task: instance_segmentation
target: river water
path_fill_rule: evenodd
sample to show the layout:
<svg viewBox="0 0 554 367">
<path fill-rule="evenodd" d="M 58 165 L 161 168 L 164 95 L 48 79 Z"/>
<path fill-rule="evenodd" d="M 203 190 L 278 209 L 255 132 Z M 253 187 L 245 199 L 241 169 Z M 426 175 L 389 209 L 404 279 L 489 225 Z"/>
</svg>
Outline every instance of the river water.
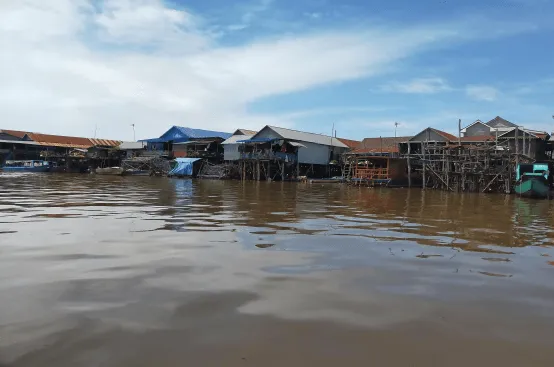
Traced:
<svg viewBox="0 0 554 367">
<path fill-rule="evenodd" d="M 500 195 L 457 194 L 420 190 L 353 188 L 339 185 L 176 180 L 160 178 L 55 175 L 41 174 L 0 174 L 0 366 L 161 366 L 554 366 L 554 250 L 553 203 Z"/>
</svg>

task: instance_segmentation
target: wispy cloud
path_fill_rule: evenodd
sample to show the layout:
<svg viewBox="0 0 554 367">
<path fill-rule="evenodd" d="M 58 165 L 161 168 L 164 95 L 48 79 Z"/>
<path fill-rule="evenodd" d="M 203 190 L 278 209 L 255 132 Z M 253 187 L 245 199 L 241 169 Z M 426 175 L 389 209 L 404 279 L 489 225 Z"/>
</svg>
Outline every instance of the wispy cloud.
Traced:
<svg viewBox="0 0 554 367">
<path fill-rule="evenodd" d="M 429 94 L 443 92 L 453 90 L 444 79 L 440 78 L 416 78 L 418 79 L 413 79 L 407 82 L 392 82 L 385 85 L 381 87 L 381 90 L 387 92 L 407 93 L 412 94 Z"/>
<path fill-rule="evenodd" d="M 312 19 L 320 19 L 322 17 L 322 13 L 318 12 L 307 12 L 303 14 L 305 16 Z"/>
<path fill-rule="evenodd" d="M 464 29 L 428 25 L 405 28 L 392 27 L 344 29 L 289 35 L 278 34 L 233 46 L 222 46 L 214 36 L 204 29 L 204 19 L 185 9 L 174 9 L 161 0 L 104 0 L 100 2 L 83 0 L 28 0 L 0 6 L 0 47 L 2 54 L 0 73 L 0 117 L 5 127 L 42 131 L 46 125 L 52 133 L 89 135 L 96 124 L 105 137 L 130 138 L 130 122 L 136 125 L 138 137 L 158 136 L 166 127 L 176 124 L 225 130 L 241 127 L 256 129 L 265 124 L 292 126 L 300 116 L 285 116 L 278 114 L 254 114 L 248 111 L 249 104 L 262 98 L 305 90 L 328 84 L 380 75 L 396 62 L 457 39 Z M 257 2 L 260 7 L 245 12 L 243 20 L 251 22 L 272 2 Z M 439 80 L 413 85 L 407 90 L 445 89 Z"/>
<path fill-rule="evenodd" d="M 495 88 L 491 86 L 483 85 L 470 85 L 466 87 L 466 92 L 467 96 L 475 100 L 492 102 L 496 100 L 500 92 Z"/>
<path fill-rule="evenodd" d="M 232 24 L 227 27 L 229 31 L 236 31 L 245 29 L 250 27 L 257 17 L 269 10 L 274 0 L 257 0 L 243 7 L 241 16 L 240 21 Z"/>
</svg>

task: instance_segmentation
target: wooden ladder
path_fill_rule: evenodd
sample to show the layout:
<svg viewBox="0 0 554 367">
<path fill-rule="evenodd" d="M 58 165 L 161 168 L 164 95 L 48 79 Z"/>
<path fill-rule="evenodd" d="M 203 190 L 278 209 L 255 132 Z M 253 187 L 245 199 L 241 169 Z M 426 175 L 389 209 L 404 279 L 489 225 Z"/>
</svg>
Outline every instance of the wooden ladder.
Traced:
<svg viewBox="0 0 554 367">
<path fill-rule="evenodd" d="M 351 160 L 346 162 L 345 170 L 343 173 L 343 181 L 348 182 L 351 180 L 352 172 L 352 167 L 353 163 Z"/>
</svg>

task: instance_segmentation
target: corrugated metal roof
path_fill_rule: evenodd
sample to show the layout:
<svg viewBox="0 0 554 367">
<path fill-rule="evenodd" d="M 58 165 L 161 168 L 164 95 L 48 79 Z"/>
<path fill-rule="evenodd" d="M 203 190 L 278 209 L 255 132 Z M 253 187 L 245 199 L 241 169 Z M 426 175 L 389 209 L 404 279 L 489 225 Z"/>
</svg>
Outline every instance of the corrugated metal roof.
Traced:
<svg viewBox="0 0 554 367">
<path fill-rule="evenodd" d="M 26 136 L 31 140 L 43 146 L 77 148 L 87 149 L 94 146 L 112 147 L 116 147 L 120 145 L 120 141 L 101 139 L 93 139 L 81 137 L 64 136 L 35 133 L 27 133 Z"/>
<path fill-rule="evenodd" d="M 220 144 L 224 145 L 233 144 L 238 144 L 239 141 L 245 140 L 249 140 L 253 135 L 234 135 L 232 136 Z"/>
<path fill-rule="evenodd" d="M 430 129 L 439 135 L 440 135 L 447 139 L 451 141 L 457 140 L 459 138 L 455 136 L 446 132 L 436 129 L 432 128 L 428 128 Z"/>
<path fill-rule="evenodd" d="M 214 142 L 216 140 L 189 140 L 191 141 L 175 143 L 172 145 L 202 145 L 206 144 L 207 145 Z"/>
<path fill-rule="evenodd" d="M 124 150 L 140 150 L 145 148 L 146 144 L 145 142 L 122 142 L 118 147 L 119 149 Z"/>
<path fill-rule="evenodd" d="M 29 145 L 40 146 L 42 145 L 33 141 L 14 140 L 0 140 L 0 143 L 18 144 Z"/>
<path fill-rule="evenodd" d="M 16 137 L 22 139 L 28 132 L 23 131 L 11 130 L 2 129 L 1 128 L 0 133 L 2 133 Z"/>
<path fill-rule="evenodd" d="M 354 149 L 354 152 L 359 153 L 375 153 L 379 152 L 388 153 L 394 153 L 399 151 L 398 144 L 409 140 L 413 137 L 409 136 L 401 136 L 399 137 L 384 137 L 366 138 L 363 140 L 358 148 Z"/>
<path fill-rule="evenodd" d="M 338 147 L 343 148 L 347 148 L 349 147 L 338 139 L 330 136 L 325 135 L 299 131 L 278 127 L 267 125 L 263 130 L 267 128 L 272 130 L 284 139 L 288 140 L 292 140 L 317 144 Z"/>
<path fill-rule="evenodd" d="M 219 137 L 223 139 L 227 139 L 233 135 L 230 133 L 215 131 L 199 129 L 190 128 L 186 127 L 175 126 L 181 133 L 187 136 L 192 139 L 205 138 Z"/>
<path fill-rule="evenodd" d="M 241 135 L 239 134 L 246 135 L 254 135 L 258 132 L 256 131 L 244 129 L 238 129 L 232 134 L 235 135 Z"/>
<path fill-rule="evenodd" d="M 471 136 L 461 137 L 460 141 L 463 142 L 477 142 L 494 141 L 496 137 L 492 136 L 484 135 L 479 135 L 477 136 Z M 454 141 L 454 142 L 457 141 L 457 137 Z"/>
<path fill-rule="evenodd" d="M 78 137 L 74 137 L 54 135 L 46 134 L 34 133 L 30 133 L 26 135 L 29 139 L 38 143 L 45 146 L 65 147 L 82 148 L 89 148 L 92 144 L 90 140 L 86 138 Z"/>
<path fill-rule="evenodd" d="M 121 141 L 112 140 L 102 139 L 89 139 L 92 144 L 92 146 L 113 147 L 116 147 L 120 145 L 121 143 Z"/>
</svg>

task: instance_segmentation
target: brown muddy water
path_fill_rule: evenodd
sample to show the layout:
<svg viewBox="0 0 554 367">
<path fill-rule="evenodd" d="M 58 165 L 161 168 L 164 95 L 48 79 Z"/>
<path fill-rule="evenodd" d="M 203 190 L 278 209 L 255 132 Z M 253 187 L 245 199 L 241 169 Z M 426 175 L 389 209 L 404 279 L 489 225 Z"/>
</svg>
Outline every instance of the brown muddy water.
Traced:
<svg viewBox="0 0 554 367">
<path fill-rule="evenodd" d="M 170 180 L 161 178 L 0 174 L 0 366 L 169 366 L 554 366 L 554 257 L 553 202 L 525 200 L 501 195 L 453 194 L 420 190 L 352 188 L 330 185 Z"/>
</svg>

